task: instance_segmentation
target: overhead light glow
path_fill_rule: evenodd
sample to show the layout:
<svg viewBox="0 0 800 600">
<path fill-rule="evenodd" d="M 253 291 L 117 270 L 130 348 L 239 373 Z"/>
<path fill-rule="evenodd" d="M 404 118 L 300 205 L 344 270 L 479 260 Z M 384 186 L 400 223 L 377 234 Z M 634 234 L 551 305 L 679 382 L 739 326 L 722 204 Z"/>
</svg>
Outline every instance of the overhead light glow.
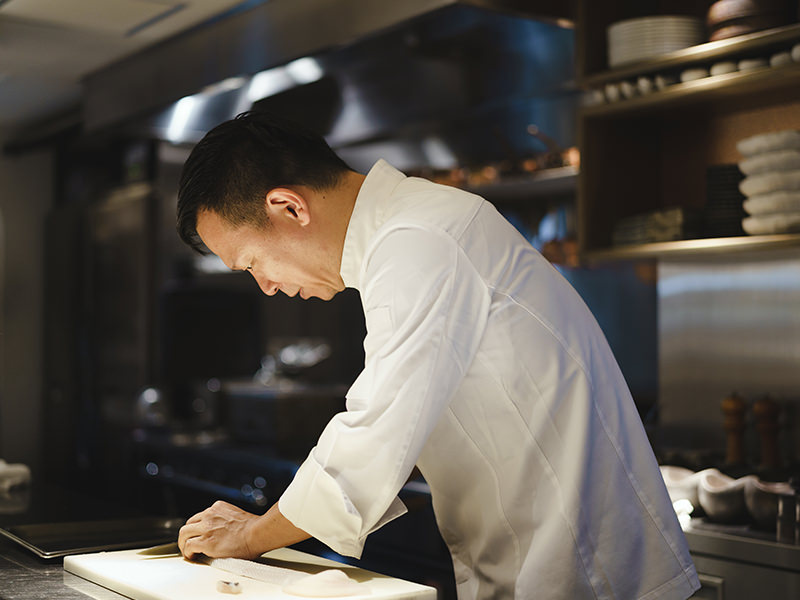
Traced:
<svg viewBox="0 0 800 600">
<path fill-rule="evenodd" d="M 316 59 L 309 57 L 304 57 L 291 62 L 286 65 L 286 70 L 296 83 L 301 85 L 311 83 L 322 78 L 324 72 Z"/>
<path fill-rule="evenodd" d="M 182 140 L 188 123 L 197 103 L 196 97 L 192 96 L 186 96 L 178 101 L 175 105 L 166 135 L 168 140 L 172 142 L 178 142 Z"/>
<path fill-rule="evenodd" d="M 422 141 L 422 150 L 428 161 L 431 167 L 439 169 L 449 169 L 455 167 L 458 163 L 457 159 L 446 143 L 441 138 L 434 136 L 429 136 Z"/>
<path fill-rule="evenodd" d="M 246 94 L 248 101 L 253 102 L 280 93 L 298 85 L 308 84 L 321 79 L 324 73 L 318 62 L 310 57 L 304 57 L 291 62 L 285 65 L 259 72 L 252 77 Z"/>
<path fill-rule="evenodd" d="M 234 77 L 230 77 L 214 84 L 205 87 L 202 91 L 203 93 L 212 95 L 215 94 L 234 90 L 242 87 L 247 81 L 246 77 L 239 76 Z"/>
<path fill-rule="evenodd" d="M 247 98 L 252 102 L 278 93 L 287 90 L 296 84 L 284 67 L 277 67 L 269 70 L 262 71 L 254 75 L 250 82 L 247 92 Z"/>
</svg>

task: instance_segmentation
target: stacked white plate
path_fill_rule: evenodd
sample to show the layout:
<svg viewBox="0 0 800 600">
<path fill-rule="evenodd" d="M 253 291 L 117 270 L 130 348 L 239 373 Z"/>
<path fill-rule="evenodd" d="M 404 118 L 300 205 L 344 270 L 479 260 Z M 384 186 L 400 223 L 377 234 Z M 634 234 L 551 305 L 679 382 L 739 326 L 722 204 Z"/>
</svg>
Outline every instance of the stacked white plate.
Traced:
<svg viewBox="0 0 800 600">
<path fill-rule="evenodd" d="M 762 134 L 741 140 L 737 144 L 737 150 L 745 157 L 739 163 L 739 168 L 746 177 L 739 183 L 740 190 L 746 199 L 742 205 L 749 216 L 742 221 L 742 227 L 748 234 L 757 235 L 800 232 L 800 131 L 792 130 L 784 130 L 776 132 Z"/>
<path fill-rule="evenodd" d="M 615 67 L 695 45 L 703 42 L 705 38 L 704 25 L 702 19 L 686 16 L 652 16 L 624 20 L 611 24 L 607 30 L 608 53 L 609 65 Z"/>
</svg>

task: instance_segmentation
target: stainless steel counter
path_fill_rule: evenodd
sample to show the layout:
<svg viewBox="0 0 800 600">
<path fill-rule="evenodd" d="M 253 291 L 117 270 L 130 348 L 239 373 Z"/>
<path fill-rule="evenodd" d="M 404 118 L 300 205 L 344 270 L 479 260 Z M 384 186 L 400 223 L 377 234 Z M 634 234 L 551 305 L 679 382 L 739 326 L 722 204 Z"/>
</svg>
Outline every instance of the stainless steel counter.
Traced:
<svg viewBox="0 0 800 600">
<path fill-rule="evenodd" d="M 0 537 L 0 600 L 84 600 L 91 597 L 97 600 L 126 600 L 125 597 L 64 571 L 62 559 L 43 560 L 9 540 Z"/>
<path fill-rule="evenodd" d="M 800 598 L 800 545 L 775 542 L 769 534 L 750 530 L 747 526 L 732 526 L 708 524 L 694 519 L 692 525 L 685 532 L 692 557 L 704 588 L 694 597 L 718 600 L 751 600 L 755 598 L 767 598 L 779 600 Z"/>
</svg>

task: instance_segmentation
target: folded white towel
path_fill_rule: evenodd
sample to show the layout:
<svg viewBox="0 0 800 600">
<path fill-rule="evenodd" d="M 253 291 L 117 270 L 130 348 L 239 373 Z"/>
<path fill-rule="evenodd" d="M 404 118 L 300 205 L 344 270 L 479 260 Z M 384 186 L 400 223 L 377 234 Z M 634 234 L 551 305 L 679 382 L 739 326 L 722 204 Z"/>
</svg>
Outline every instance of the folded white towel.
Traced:
<svg viewBox="0 0 800 600">
<path fill-rule="evenodd" d="M 750 217 L 743 219 L 742 226 L 745 232 L 752 235 L 764 235 L 771 234 L 800 232 L 800 212 L 792 212 Z"/>
<path fill-rule="evenodd" d="M 738 166 L 742 173 L 748 176 L 763 174 L 768 172 L 779 171 L 800 170 L 800 151 L 796 150 L 781 150 L 779 151 L 763 153 L 754 155 L 739 162 Z"/>
<path fill-rule="evenodd" d="M 737 144 L 737 150 L 743 155 L 747 157 L 760 153 L 791 149 L 800 150 L 800 131 L 794 130 L 786 130 L 782 131 L 761 134 L 740 140 Z"/>
<path fill-rule="evenodd" d="M 800 170 L 782 172 L 778 171 L 745 177 L 740 183 L 739 188 L 742 194 L 748 197 L 767 194 L 780 191 L 800 191 Z"/>
<path fill-rule="evenodd" d="M 763 215 L 790 212 L 800 212 L 800 192 L 777 192 L 769 194 L 750 197 L 743 202 L 743 209 L 750 215 L 759 216 Z"/>
</svg>

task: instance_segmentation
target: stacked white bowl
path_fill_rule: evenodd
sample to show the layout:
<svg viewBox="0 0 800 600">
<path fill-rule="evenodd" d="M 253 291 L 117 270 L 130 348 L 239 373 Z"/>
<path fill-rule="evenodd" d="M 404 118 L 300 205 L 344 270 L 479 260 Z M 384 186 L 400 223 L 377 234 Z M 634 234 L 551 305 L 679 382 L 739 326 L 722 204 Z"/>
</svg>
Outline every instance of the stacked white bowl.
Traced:
<svg viewBox="0 0 800 600">
<path fill-rule="evenodd" d="M 623 20 L 612 24 L 607 29 L 608 54 L 609 66 L 612 68 L 705 42 L 705 34 L 703 20 L 688 16 L 651 16 Z"/>
<path fill-rule="evenodd" d="M 742 226 L 745 232 L 752 235 L 759 235 L 800 232 L 800 130 L 785 130 L 761 134 L 741 140 L 737 143 L 737 149 L 743 157 L 738 166 L 745 176 L 738 187 L 746 199 L 742 205 L 749 216 L 743 219 Z"/>
</svg>

